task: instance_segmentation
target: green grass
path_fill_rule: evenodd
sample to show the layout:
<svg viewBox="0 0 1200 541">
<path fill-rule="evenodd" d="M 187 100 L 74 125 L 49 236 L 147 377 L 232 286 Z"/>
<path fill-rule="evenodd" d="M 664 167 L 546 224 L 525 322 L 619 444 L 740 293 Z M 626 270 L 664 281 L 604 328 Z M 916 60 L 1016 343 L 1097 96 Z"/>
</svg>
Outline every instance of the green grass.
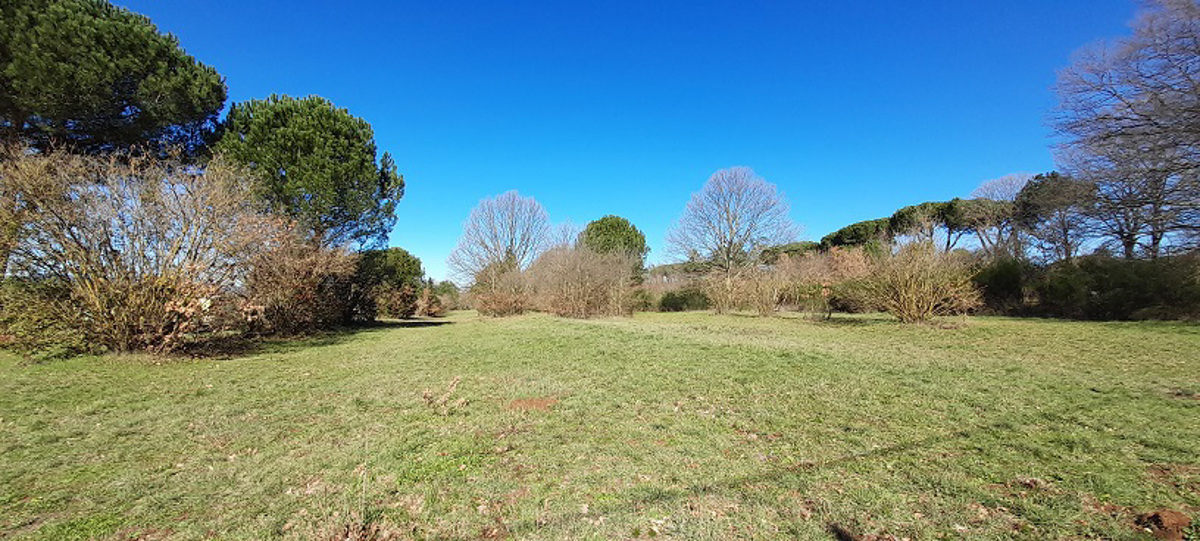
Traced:
<svg viewBox="0 0 1200 541">
<path fill-rule="evenodd" d="M 0 355 L 0 537 L 62 539 L 329 537 L 356 524 L 406 538 L 829 538 L 828 525 L 835 522 L 856 533 L 914 538 L 1140 538 L 1132 517 L 1141 512 L 1171 507 L 1196 517 L 1200 500 L 1200 327 L 1167 323 L 1095 323 L 979 318 L 958 329 L 904 326 L 876 317 L 843 318 L 830 323 L 704 314 L 640 314 L 633 319 L 567 320 L 540 315 L 494 320 L 460 312 L 439 326 L 377 328 L 224 360 L 161 360 L 145 357 L 87 358 L 33 365 Z M 426 389 L 436 402 L 455 378 L 462 378 L 443 406 L 426 404 Z M 547 409 L 511 407 L 523 397 L 529 402 Z"/>
</svg>

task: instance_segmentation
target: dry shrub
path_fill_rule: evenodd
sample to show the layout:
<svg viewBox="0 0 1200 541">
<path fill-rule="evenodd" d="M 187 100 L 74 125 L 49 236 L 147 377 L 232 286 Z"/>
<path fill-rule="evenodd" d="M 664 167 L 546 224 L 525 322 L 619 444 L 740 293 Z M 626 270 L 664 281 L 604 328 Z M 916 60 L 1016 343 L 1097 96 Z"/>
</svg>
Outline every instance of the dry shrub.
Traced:
<svg viewBox="0 0 1200 541">
<path fill-rule="evenodd" d="M 523 314 L 531 306 L 525 278 L 513 262 L 491 263 L 479 273 L 471 290 L 470 302 L 481 315 L 499 317 Z"/>
<path fill-rule="evenodd" d="M 848 292 L 853 290 L 857 282 L 870 273 L 870 260 L 865 251 L 859 248 L 834 247 L 825 252 L 781 257 L 775 268 L 789 285 L 785 290 L 783 303 L 799 311 L 808 313 L 817 318 L 828 319 L 835 309 L 844 308 Z"/>
<path fill-rule="evenodd" d="M 602 254 L 585 247 L 560 246 L 544 253 L 535 261 L 528 272 L 535 304 L 538 309 L 566 317 L 584 318 L 617 315 L 631 315 L 633 310 L 632 284 L 635 259 L 624 254 Z"/>
<path fill-rule="evenodd" d="M 440 296 L 436 295 L 431 287 L 423 288 L 415 306 L 415 311 L 417 315 L 425 317 L 441 317 L 445 315 L 446 311 Z"/>
<path fill-rule="evenodd" d="M 907 323 L 928 322 L 935 316 L 963 314 L 981 305 L 982 298 L 972 279 L 970 260 L 957 254 L 938 251 L 932 243 L 925 241 L 900 246 L 894 253 L 882 254 L 874 259 L 870 275 L 861 281 L 860 289 L 865 301 Z"/>
<path fill-rule="evenodd" d="M 704 277 L 700 282 L 700 287 L 710 302 L 710 306 L 716 314 L 720 314 L 736 310 L 740 305 L 738 276 L 731 272 L 714 272 Z"/>
<path fill-rule="evenodd" d="M 390 318 L 403 319 L 412 317 L 418 310 L 418 298 L 415 290 L 410 284 L 401 286 L 389 285 L 379 286 L 374 293 L 379 315 Z"/>
<path fill-rule="evenodd" d="M 751 310 L 764 317 L 773 316 L 778 310 L 788 291 L 794 289 L 794 284 L 780 267 L 754 267 L 742 271 L 735 277 L 733 293 L 740 308 Z"/>
<path fill-rule="evenodd" d="M 249 262 L 250 271 L 245 283 L 245 304 L 247 316 L 254 331 L 278 334 L 295 334 L 330 328 L 348 322 L 352 310 L 351 291 L 356 265 L 356 256 L 343 250 L 323 247 L 312 242 L 294 228 L 277 220 L 273 233 L 260 250 Z"/>
<path fill-rule="evenodd" d="M 25 330 L 31 333 L 30 319 L 51 318 L 76 331 L 92 350 L 126 351 L 141 349 L 161 351 L 177 349 L 190 334 L 232 323 L 220 320 L 234 286 L 244 279 L 245 261 L 262 245 L 269 230 L 267 219 L 256 211 L 248 176 L 218 157 L 202 170 L 175 160 L 133 155 L 116 155 L 102 158 L 78 156 L 60 151 L 29 153 L 18 147 L 8 147 L 0 161 L 0 193 L 15 194 L 19 213 L 6 212 L 6 219 L 20 220 L 16 227 L 5 228 L 11 252 L 10 273 L 35 286 L 24 293 L 40 295 L 25 312 Z M 29 344 L 39 339 L 29 335 Z"/>
</svg>

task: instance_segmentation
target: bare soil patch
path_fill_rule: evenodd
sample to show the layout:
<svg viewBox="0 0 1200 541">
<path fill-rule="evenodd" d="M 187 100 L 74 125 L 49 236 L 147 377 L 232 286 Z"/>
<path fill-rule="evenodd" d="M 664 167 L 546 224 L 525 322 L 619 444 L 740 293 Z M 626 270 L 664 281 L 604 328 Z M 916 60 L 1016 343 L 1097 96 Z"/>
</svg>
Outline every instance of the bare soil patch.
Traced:
<svg viewBox="0 0 1200 541">
<path fill-rule="evenodd" d="M 550 411 L 552 407 L 558 403 L 558 399 L 551 397 L 528 397 L 515 399 L 508 403 L 507 409 L 521 411 Z"/>
</svg>

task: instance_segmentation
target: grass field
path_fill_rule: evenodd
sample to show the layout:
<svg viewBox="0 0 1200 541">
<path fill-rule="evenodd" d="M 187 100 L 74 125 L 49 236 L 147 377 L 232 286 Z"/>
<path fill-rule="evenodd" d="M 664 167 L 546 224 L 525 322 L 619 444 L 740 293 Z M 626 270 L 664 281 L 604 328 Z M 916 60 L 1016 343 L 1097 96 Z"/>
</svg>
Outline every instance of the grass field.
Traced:
<svg viewBox="0 0 1200 541">
<path fill-rule="evenodd" d="M 0 355 L 0 537 L 56 539 L 330 538 L 360 528 L 385 538 L 768 538 L 830 539 L 829 524 L 878 538 L 1143 538 L 1133 525 L 1137 513 L 1166 508 L 1196 516 L 1200 506 L 1200 326 L 1168 323 L 1094 323 L 978 318 L 957 329 L 903 326 L 881 317 L 848 317 L 828 323 L 704 314 L 639 314 L 634 319 L 568 320 L 539 315 L 494 320 L 459 312 L 435 325 L 393 325 L 299 343 L 270 345 L 258 353 L 224 360 L 166 360 L 143 357 L 86 358 L 34 365 Z"/>
</svg>

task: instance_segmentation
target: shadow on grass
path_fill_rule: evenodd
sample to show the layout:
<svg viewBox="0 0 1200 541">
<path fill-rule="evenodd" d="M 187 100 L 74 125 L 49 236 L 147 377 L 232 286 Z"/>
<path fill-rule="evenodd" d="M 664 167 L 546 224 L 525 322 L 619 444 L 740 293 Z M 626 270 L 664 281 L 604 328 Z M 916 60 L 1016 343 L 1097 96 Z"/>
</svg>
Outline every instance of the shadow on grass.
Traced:
<svg viewBox="0 0 1200 541">
<path fill-rule="evenodd" d="M 1033 414 L 1017 415 L 988 423 L 857 453 L 848 454 L 822 461 L 770 468 L 759 473 L 692 485 L 688 488 L 655 490 L 651 496 L 641 496 L 630 492 L 628 501 L 593 506 L 593 516 L 634 512 L 649 505 L 739 490 L 747 486 L 770 482 L 786 483 L 808 473 L 903 454 L 973 437 L 981 434 L 1014 432 L 1023 427 L 1044 423 L 1079 426 L 1081 420 L 1066 418 L 1073 413 L 1091 410 L 1113 401 L 1118 397 L 1110 395 L 1088 401 L 1084 401 L 1053 411 L 1040 411 Z M 550 524 L 564 524 L 579 520 L 579 514 L 561 514 L 552 518 L 519 522 L 510 526 L 509 533 L 519 537 L 521 533 L 535 531 Z M 825 526 L 833 539 L 860 539 L 845 525 L 831 522 Z"/>
<path fill-rule="evenodd" d="M 347 342 L 360 335 L 401 328 L 430 328 L 453 324 L 453 321 L 424 319 L 407 319 L 405 320 L 385 320 L 359 325 L 295 336 L 260 336 L 240 334 L 233 334 L 214 336 L 189 344 L 180 352 L 185 356 L 196 358 L 230 359 L 245 356 L 269 353 L 289 353 L 307 349 L 337 345 Z"/>
</svg>

